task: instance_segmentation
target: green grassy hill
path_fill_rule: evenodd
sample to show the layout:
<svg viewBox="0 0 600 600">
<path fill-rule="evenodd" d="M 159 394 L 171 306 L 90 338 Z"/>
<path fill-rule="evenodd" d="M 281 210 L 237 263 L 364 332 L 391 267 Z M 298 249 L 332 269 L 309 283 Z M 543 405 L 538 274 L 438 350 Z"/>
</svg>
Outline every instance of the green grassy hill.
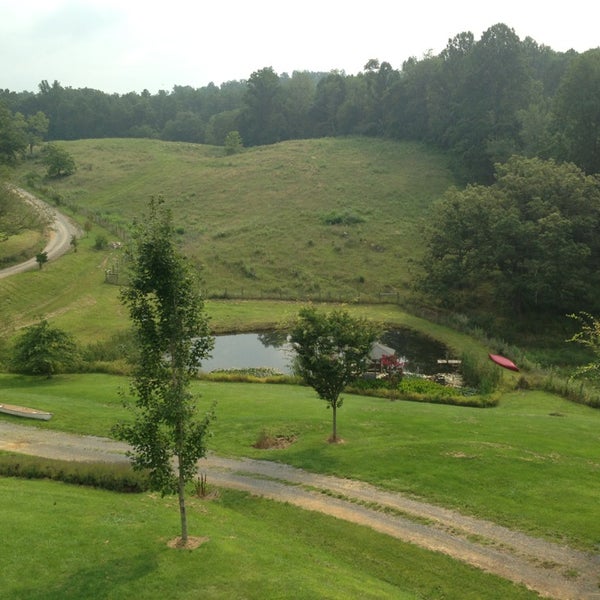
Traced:
<svg viewBox="0 0 600 600">
<path fill-rule="evenodd" d="M 428 207 L 453 182 L 444 157 L 420 145 L 363 138 L 294 140 L 271 146 L 252 148 L 234 156 L 224 156 L 222 148 L 147 140 L 86 140 L 63 143 L 79 165 L 75 175 L 52 182 L 53 192 L 59 194 L 65 204 L 92 211 L 115 225 L 127 225 L 142 213 L 151 196 L 163 196 L 172 208 L 184 251 L 202 268 L 208 294 L 247 295 L 257 297 L 377 297 L 381 292 L 402 294 L 410 280 L 409 263 L 421 254 L 423 218 Z M 42 175 L 43 165 L 33 164 L 33 170 Z M 22 171 L 32 170 L 31 162 Z"/>
</svg>

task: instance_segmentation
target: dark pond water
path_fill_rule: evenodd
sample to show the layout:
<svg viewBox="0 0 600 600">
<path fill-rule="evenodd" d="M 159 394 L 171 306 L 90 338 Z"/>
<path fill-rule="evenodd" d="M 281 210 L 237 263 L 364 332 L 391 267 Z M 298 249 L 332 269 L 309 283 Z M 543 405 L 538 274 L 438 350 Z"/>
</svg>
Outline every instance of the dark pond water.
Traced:
<svg viewBox="0 0 600 600">
<path fill-rule="evenodd" d="M 202 363 L 201 370 L 205 372 L 223 369 L 269 368 L 291 375 L 292 369 L 291 365 L 294 353 L 284 332 L 264 332 L 217 336 L 215 340 L 215 347 L 212 353 L 212 358 Z M 456 358 L 448 355 L 448 349 L 442 344 L 411 329 L 402 328 L 389 331 L 382 335 L 380 342 L 394 349 L 398 357 L 403 357 L 406 362 L 405 371 L 427 375 L 452 370 L 452 368 L 437 364 L 438 359 Z"/>
<path fill-rule="evenodd" d="M 409 328 L 400 328 L 385 332 L 380 339 L 381 343 L 394 349 L 398 358 L 402 357 L 406 360 L 405 371 L 408 372 L 429 375 L 442 372 L 451 372 L 455 367 L 437 363 L 438 360 L 453 359 L 457 357 L 449 355 L 449 349 L 440 342 Z"/>
</svg>

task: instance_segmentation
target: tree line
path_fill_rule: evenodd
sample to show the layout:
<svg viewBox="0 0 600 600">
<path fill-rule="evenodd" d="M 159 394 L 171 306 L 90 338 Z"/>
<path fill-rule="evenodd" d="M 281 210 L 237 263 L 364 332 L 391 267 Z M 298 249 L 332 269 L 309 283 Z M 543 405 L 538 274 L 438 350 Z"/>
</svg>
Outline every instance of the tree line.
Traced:
<svg viewBox="0 0 600 600">
<path fill-rule="evenodd" d="M 449 152 L 456 171 L 465 182 L 489 183 L 493 180 L 494 164 L 516 154 L 571 161 L 588 173 L 600 172 L 600 50 L 558 52 L 527 37 L 523 41 L 505 24 L 496 24 L 484 32 L 478 41 L 471 32 L 463 32 L 450 39 L 442 53 L 407 59 L 399 69 L 376 59 L 368 60 L 362 72 L 352 76 L 340 71 L 325 73 L 294 71 L 292 75 L 276 73 L 271 66 L 255 71 L 248 79 L 201 87 L 176 86 L 170 91 L 112 94 L 88 88 L 76 89 L 42 80 L 37 92 L 0 90 L 0 100 L 10 112 L 22 114 L 26 120 L 41 112 L 49 119 L 46 140 L 64 140 L 104 137 L 148 137 L 176 141 L 223 145 L 229 132 L 238 131 L 245 146 L 268 144 L 286 140 L 327 136 L 364 135 L 425 141 Z"/>
<path fill-rule="evenodd" d="M 452 188 L 434 205 L 425 235 L 426 250 L 417 279 L 418 288 L 444 307 L 467 312 L 483 309 L 496 315 L 561 315 L 573 311 L 600 311 L 600 279 L 597 266 L 600 260 L 600 178 L 587 175 L 574 164 L 514 155 L 505 163 L 496 165 L 496 181 L 491 185 L 473 184 L 461 190 Z"/>
</svg>

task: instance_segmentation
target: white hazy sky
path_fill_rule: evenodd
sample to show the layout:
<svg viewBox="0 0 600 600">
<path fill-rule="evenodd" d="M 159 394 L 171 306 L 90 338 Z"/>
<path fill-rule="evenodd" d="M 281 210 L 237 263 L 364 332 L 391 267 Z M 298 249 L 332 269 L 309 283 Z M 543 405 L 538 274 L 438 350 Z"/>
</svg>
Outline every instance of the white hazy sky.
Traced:
<svg viewBox="0 0 600 600">
<path fill-rule="evenodd" d="M 176 85 L 204 86 L 213 81 L 217 86 L 225 81 L 248 79 L 253 72 L 270 65 L 279 74 L 296 70 L 325 71 L 336 69 L 352 74 L 360 72 L 368 60 L 374 57 L 399 69 L 409 56 L 421 57 L 430 49 L 437 55 L 453 35 L 470 30 L 477 40 L 492 25 L 501 22 L 513 28 L 521 39 L 529 37 L 560 52 L 573 48 L 579 52 L 600 46 L 599 10 L 593 0 L 554 2 L 531 0 L 453 0 L 368 0 L 361 2 L 349 0 L 163 0 L 0 0 L 0 89 L 36 91 L 41 80 L 58 81 L 65 87 L 89 87 L 112 93 L 170 90 Z"/>
</svg>

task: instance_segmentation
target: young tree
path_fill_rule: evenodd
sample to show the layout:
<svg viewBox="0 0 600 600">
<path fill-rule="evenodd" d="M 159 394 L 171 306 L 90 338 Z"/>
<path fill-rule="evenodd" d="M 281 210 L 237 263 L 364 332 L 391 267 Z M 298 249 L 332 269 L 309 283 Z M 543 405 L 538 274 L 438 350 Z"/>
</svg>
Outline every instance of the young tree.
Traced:
<svg viewBox="0 0 600 600">
<path fill-rule="evenodd" d="M 224 145 L 226 154 L 231 155 L 240 152 L 243 148 L 243 142 L 239 132 L 234 130 L 229 132 L 226 136 Z"/>
<path fill-rule="evenodd" d="M 48 255 L 46 251 L 40 251 L 40 252 L 36 254 L 35 258 L 40 270 L 42 269 L 44 264 L 49 261 L 48 260 Z"/>
<path fill-rule="evenodd" d="M 26 128 L 27 142 L 29 146 L 30 154 L 33 154 L 33 150 L 34 146 L 40 144 L 47 134 L 49 126 L 49 120 L 43 112 L 39 111 L 37 113 L 27 118 Z"/>
<path fill-rule="evenodd" d="M 585 312 L 581 312 L 577 314 L 569 314 L 568 316 L 578 322 L 581 328 L 580 331 L 573 335 L 568 341 L 578 343 L 584 346 L 590 350 L 594 357 L 592 361 L 585 365 L 578 368 L 575 373 L 576 376 L 583 376 L 596 380 L 600 379 L 600 320 L 589 313 Z"/>
<path fill-rule="evenodd" d="M 213 415 L 212 411 L 203 418 L 198 417 L 195 400 L 189 390 L 190 379 L 204 358 L 208 357 L 214 341 L 210 334 L 202 297 L 189 267 L 175 246 L 171 215 L 161 200 L 152 199 L 148 215 L 134 229 L 130 285 L 122 291 L 122 302 L 128 308 L 136 336 L 139 353 L 131 388 L 135 397 L 134 420 L 132 424 L 119 424 L 116 428 L 117 436 L 133 445 L 133 468 L 149 469 L 153 487 L 163 494 L 178 493 L 181 524 L 181 545 L 186 547 L 188 536 L 184 486 L 196 475 L 198 460 L 205 455 L 208 427 Z M 171 460 L 176 458 L 174 471 Z"/>
<path fill-rule="evenodd" d="M 19 373 L 38 375 L 44 375 L 48 378 L 69 368 L 76 360 L 76 346 L 70 335 L 59 329 L 50 326 L 46 320 L 41 320 L 38 324 L 27 327 L 15 343 L 12 354 L 12 369 Z"/>
<path fill-rule="evenodd" d="M 346 310 L 335 310 L 328 314 L 319 313 L 312 306 L 301 310 L 296 324 L 291 335 L 291 341 L 297 353 L 297 369 L 307 384 L 314 388 L 320 398 L 326 401 L 333 414 L 333 429 L 330 441 L 337 442 L 337 409 L 341 407 L 343 400 L 340 395 L 344 388 L 364 371 L 372 345 L 378 334 L 377 327 L 365 319 L 352 317 Z"/>
<path fill-rule="evenodd" d="M 46 152 L 44 161 L 47 166 L 47 173 L 48 177 L 53 178 L 61 177 L 70 175 L 74 173 L 76 169 L 75 161 L 71 155 L 65 149 L 53 144 L 49 144 L 46 148 Z"/>
</svg>

